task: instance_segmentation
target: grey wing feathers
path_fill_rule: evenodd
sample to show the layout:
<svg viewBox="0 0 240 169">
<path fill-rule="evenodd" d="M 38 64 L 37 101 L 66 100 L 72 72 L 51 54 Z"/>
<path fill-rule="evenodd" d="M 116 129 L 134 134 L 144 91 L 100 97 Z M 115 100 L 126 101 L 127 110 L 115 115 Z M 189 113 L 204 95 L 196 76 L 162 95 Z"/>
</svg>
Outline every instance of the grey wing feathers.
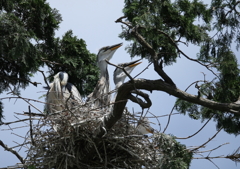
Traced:
<svg viewBox="0 0 240 169">
<path fill-rule="evenodd" d="M 73 99 L 79 102 L 82 102 L 82 99 L 80 94 L 77 88 L 72 84 L 68 82 L 66 86 L 67 90 L 68 88 L 69 93 L 72 93 L 71 96 Z"/>
</svg>

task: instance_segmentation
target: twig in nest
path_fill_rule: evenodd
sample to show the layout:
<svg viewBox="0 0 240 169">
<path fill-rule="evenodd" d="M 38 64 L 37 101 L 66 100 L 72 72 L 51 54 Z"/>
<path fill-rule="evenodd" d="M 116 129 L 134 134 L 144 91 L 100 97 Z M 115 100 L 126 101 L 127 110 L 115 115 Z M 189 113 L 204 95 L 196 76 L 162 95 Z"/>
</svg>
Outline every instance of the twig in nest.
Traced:
<svg viewBox="0 0 240 169">
<path fill-rule="evenodd" d="M 3 125 L 7 125 L 20 122 L 27 121 L 30 119 L 28 117 L 27 119 L 23 119 L 11 122 L 7 122 L 1 124 Z M 39 118 L 32 118 L 32 120 L 39 120 Z"/>
<path fill-rule="evenodd" d="M 35 113 L 34 113 L 30 112 L 32 113 L 26 112 L 25 111 L 23 115 L 36 116 L 47 116 L 45 114 Z"/>
</svg>

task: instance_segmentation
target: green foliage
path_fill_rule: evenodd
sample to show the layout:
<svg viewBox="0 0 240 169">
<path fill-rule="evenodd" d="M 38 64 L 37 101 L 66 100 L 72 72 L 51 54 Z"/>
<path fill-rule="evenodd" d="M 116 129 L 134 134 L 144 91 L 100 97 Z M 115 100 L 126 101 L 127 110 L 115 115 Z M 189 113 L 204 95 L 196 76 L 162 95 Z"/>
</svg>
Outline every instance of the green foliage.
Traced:
<svg viewBox="0 0 240 169">
<path fill-rule="evenodd" d="M 219 74 L 213 85 L 213 97 L 214 101 L 230 103 L 228 102 L 235 102 L 238 98 L 240 94 L 240 85 L 239 67 L 237 63 L 237 59 L 232 50 L 233 45 L 236 45 L 237 50 L 239 47 L 240 41 L 239 29 L 240 25 L 239 14 L 236 10 L 237 1 L 232 1 L 212 0 L 210 8 L 213 9 L 212 13 L 214 21 L 211 25 L 213 31 L 214 29 L 214 36 L 202 44 L 198 59 L 206 63 L 209 63 L 218 70 Z M 202 118 L 204 119 L 214 115 L 214 119 L 217 123 L 217 128 L 223 127 L 225 131 L 229 133 L 238 134 L 240 133 L 240 127 L 239 116 L 230 114 L 226 112 L 218 112 L 202 107 Z"/>
<path fill-rule="evenodd" d="M 29 168 L 27 169 L 35 169 L 37 168 L 33 165 L 31 165 L 27 167 Z"/>
<path fill-rule="evenodd" d="M 218 102 L 228 103 L 237 101 L 240 94 L 240 85 L 239 68 L 236 57 L 232 50 L 234 44 L 238 50 L 240 42 L 240 36 L 239 32 L 240 24 L 240 18 L 237 6 L 240 4 L 235 0 L 231 1 L 213 0 L 208 5 L 198 0 L 177 0 L 173 1 L 167 0 L 125 0 L 125 5 L 123 12 L 130 27 L 124 27 L 120 37 L 133 42 L 128 48 L 128 51 L 132 57 L 139 56 L 147 58 L 151 61 L 151 55 L 148 50 L 139 43 L 131 32 L 135 28 L 139 34 L 150 44 L 158 55 L 159 59 L 163 59 L 165 64 L 168 65 L 176 61 L 179 52 L 176 47 L 182 42 L 186 44 L 190 43 L 196 45 L 200 45 L 200 50 L 196 59 L 203 63 L 208 65 L 217 70 L 217 74 L 210 82 L 206 82 L 200 85 L 198 89 L 201 97 L 205 97 Z M 226 132 L 236 134 L 240 134 L 240 128 L 239 115 L 216 111 L 181 100 L 177 100 L 176 105 L 176 110 L 184 114 L 188 113 L 191 118 L 204 120 L 212 117 L 217 123 L 217 128 L 223 127 Z"/>
<path fill-rule="evenodd" d="M 29 85 L 31 78 L 41 65 L 42 66 L 47 65 L 49 69 L 51 77 L 60 71 L 66 71 L 70 77 L 69 81 L 75 85 L 83 96 L 89 94 L 95 86 L 98 76 L 98 71 L 94 63 L 96 62 L 96 55 L 90 53 L 86 48 L 85 41 L 74 36 L 71 31 L 67 32 L 62 39 L 58 38 L 54 38 L 55 31 L 58 27 L 61 20 L 61 17 L 57 10 L 50 7 L 46 0 L 33 0 L 29 1 L 23 0 L 3 0 L 0 4 L 1 13 L 0 14 L 0 60 L 1 63 L 0 68 L 0 93 L 7 91 L 9 86 L 11 86 L 17 91 L 22 88 L 25 88 Z M 2 108 L 0 105 L 0 120 L 2 117 Z"/>
<path fill-rule="evenodd" d="M 188 102 L 183 100 L 177 99 L 176 103 L 175 104 L 175 109 L 179 112 L 185 115 L 188 112 L 189 117 L 193 119 L 198 120 L 200 118 L 201 114 L 199 108 L 201 106 Z"/>
<path fill-rule="evenodd" d="M 18 86 L 16 87 L 25 88 L 29 84 L 30 76 L 33 73 L 43 64 L 40 59 L 41 53 L 38 51 L 33 42 L 42 41 L 43 43 L 50 44 L 52 43 L 54 35 L 54 31 L 58 26 L 60 20 L 59 15 L 56 11 L 51 9 L 47 3 L 43 0 L 34 0 L 30 1 L 20 0 L 4 0 L 0 5 L 2 11 L 0 14 L 0 56 L 1 63 L 0 68 L 1 70 L 0 75 L 1 79 L 0 84 L 0 93 L 8 88 L 9 85 Z"/>
<path fill-rule="evenodd" d="M 41 60 L 42 54 L 37 48 L 35 44 L 41 41 L 50 47 L 53 43 L 54 37 L 54 32 L 58 27 L 61 17 L 55 9 L 51 9 L 45 0 L 33 0 L 29 1 L 21 0 L 3 0 L 0 4 L 1 13 L 0 14 L 0 63 L 1 61 L 0 70 L 0 93 L 7 90 L 10 85 L 16 90 L 19 90 L 20 88 L 24 88 L 29 85 L 30 79 L 31 77 L 43 63 Z M 1 113 L 2 115 L 2 106 L 0 108 Z"/>
<path fill-rule="evenodd" d="M 185 0 L 179 0 L 172 4 L 170 0 L 155 0 L 151 1 L 147 0 L 125 0 L 125 6 L 123 10 L 124 14 L 133 27 L 137 28 L 138 31 L 144 38 L 154 49 L 158 54 L 159 59 L 163 58 L 166 65 L 171 64 L 176 61 L 176 57 L 178 56 L 178 52 L 173 44 L 176 39 L 180 40 L 182 38 L 186 39 L 186 43 L 190 42 L 194 44 L 198 44 L 202 43 L 206 39 L 208 39 L 207 31 L 209 28 L 208 24 L 211 19 L 211 10 L 207 9 L 203 3 L 196 0 L 192 2 Z M 120 35 L 121 38 L 125 38 L 127 40 L 131 40 L 134 42 L 128 47 L 128 51 L 131 55 L 131 57 L 138 56 L 145 57 L 151 60 L 151 56 L 149 52 L 136 41 L 131 33 L 131 31 L 126 28 L 123 28 L 123 31 Z M 202 19 L 206 23 L 202 25 L 197 25 L 193 22 L 197 19 L 196 18 Z"/>
<path fill-rule="evenodd" d="M 66 71 L 69 75 L 69 82 L 73 83 L 78 89 L 82 96 L 86 96 L 92 91 L 96 84 L 98 79 L 98 69 L 96 65 L 95 66 L 96 60 L 96 55 L 91 53 L 87 50 L 85 41 L 83 39 L 79 39 L 73 35 L 72 31 L 68 31 L 63 35 L 62 39 L 56 38 L 54 42 L 54 48 L 49 48 L 43 44 L 38 47 L 45 53 L 45 57 L 43 60 L 50 69 L 50 81 L 52 81 L 54 75 L 60 71 Z"/>
<path fill-rule="evenodd" d="M 200 52 L 199 59 L 205 62 L 209 62 L 211 61 L 215 64 L 213 65 L 219 72 L 219 76 L 212 81 L 211 83 L 207 83 L 201 86 L 199 90 L 207 96 L 207 94 L 211 93 L 212 99 L 217 102 L 228 103 L 237 101 L 240 94 L 240 77 L 239 75 L 240 71 L 238 67 L 236 56 L 234 54 L 227 45 L 222 44 L 222 46 L 216 45 L 219 47 L 215 47 L 214 52 L 209 52 L 210 47 L 203 46 Z M 235 114 L 230 114 L 227 112 L 221 112 L 213 110 L 203 107 L 200 108 L 200 113 L 202 120 L 207 119 L 213 116 L 213 118 L 217 123 L 216 125 L 218 129 L 223 127 L 226 132 L 237 135 L 240 134 L 240 116 Z M 191 103 L 191 107 L 189 104 L 188 110 L 192 109 L 192 106 L 197 106 Z M 189 110 L 190 114 L 194 114 L 198 116 L 199 114 Z M 179 105 L 178 110 L 181 105 Z"/>
<path fill-rule="evenodd" d="M 158 145 L 156 146 L 161 149 L 162 153 L 162 155 L 159 162 L 159 166 L 155 167 L 157 168 L 164 169 L 188 169 L 190 165 L 192 159 L 193 153 L 187 150 L 185 145 L 182 144 L 176 141 L 173 136 L 168 135 L 161 133 L 157 139 Z"/>
</svg>

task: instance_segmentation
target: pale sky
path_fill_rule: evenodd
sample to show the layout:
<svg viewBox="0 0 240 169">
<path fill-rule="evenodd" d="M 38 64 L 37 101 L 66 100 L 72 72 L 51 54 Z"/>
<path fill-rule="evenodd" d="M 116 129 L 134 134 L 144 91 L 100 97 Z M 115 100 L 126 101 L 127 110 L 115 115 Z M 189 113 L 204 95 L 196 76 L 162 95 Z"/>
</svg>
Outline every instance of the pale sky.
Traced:
<svg viewBox="0 0 240 169">
<path fill-rule="evenodd" d="M 123 1 L 115 0 L 89 0 L 85 1 L 79 0 L 48 0 L 52 8 L 58 9 L 63 19 L 59 29 L 56 33 L 56 37 L 61 37 L 67 31 L 71 29 L 74 35 L 86 41 L 87 49 L 96 54 L 101 47 L 115 44 L 123 42 L 123 46 L 117 50 L 110 62 L 114 64 L 131 61 L 130 55 L 126 53 L 125 48 L 129 43 L 117 37 L 121 31 L 121 24 L 115 22 L 119 17 L 123 16 L 122 11 L 124 5 Z M 202 72 L 206 74 L 206 80 L 212 80 L 212 74 L 207 69 L 189 61 L 182 56 L 178 62 L 170 66 L 164 68 L 165 72 L 171 77 L 179 89 L 183 90 L 194 81 L 199 80 L 203 80 L 203 76 Z M 176 115 L 171 118 L 170 125 L 165 133 L 174 135 L 178 137 L 186 137 L 194 133 L 201 128 L 204 123 L 191 119 L 187 116 L 181 115 Z M 210 156 L 227 155 L 233 152 L 239 147 L 240 137 L 233 136 L 222 131 L 200 151 L 212 149 L 222 144 L 229 142 L 230 144 L 223 146 L 210 154 Z M 155 92 L 150 96 L 154 106 L 150 107 L 150 112 L 156 115 L 164 115 L 170 113 L 176 99 L 162 92 Z M 201 145 L 216 133 L 215 122 L 210 122 L 201 132 L 191 139 L 177 141 L 184 143 L 188 147 Z M 15 100 L 4 100 L 4 108 L 5 122 L 17 120 L 14 116 L 14 112 L 19 112 L 28 111 L 28 105 L 19 99 L 15 104 Z M 28 98 L 37 99 L 44 94 L 43 86 L 45 86 L 42 75 L 39 73 L 31 80 L 43 83 L 37 87 L 31 86 L 22 92 L 22 96 Z M 10 129 L 6 126 L 1 126 L 0 130 L 1 134 L 0 139 L 11 147 L 17 145 L 12 141 L 23 142 L 17 136 L 10 133 L 15 133 L 23 135 L 27 128 L 10 131 L 1 131 L 3 129 Z M 19 162 L 17 158 L 10 153 L 5 151 L 0 146 L 0 167 L 4 167 L 13 165 Z M 216 168 L 209 160 L 192 160 L 190 169 Z M 214 159 L 213 161 L 220 169 L 238 168 L 233 161 L 225 159 Z M 152 66 L 137 78 L 153 79 L 157 79 L 161 78 L 154 71 Z M 183 47 L 182 45 L 182 50 L 191 57 L 195 58 L 198 48 L 193 46 Z M 148 60 L 143 60 L 143 63 L 136 67 L 131 75 L 134 76 L 143 70 L 148 64 Z M 134 109 L 134 112 L 141 111 L 139 106 L 128 101 L 127 107 L 131 110 Z M 112 77 L 114 67 L 108 66 L 111 82 L 111 88 L 114 88 Z M 166 127 L 167 118 L 159 118 L 162 130 Z M 38 109 L 43 110 L 43 104 L 32 102 Z M 192 94 L 198 94 L 193 87 L 188 90 Z M 159 125 L 152 125 L 155 129 L 159 129 Z M 25 152 L 20 151 L 20 155 L 24 156 Z M 0 95 L 1 98 L 7 95 Z M 37 112 L 33 107 L 32 111 Z M 206 152 L 205 156 L 209 155 Z"/>
</svg>

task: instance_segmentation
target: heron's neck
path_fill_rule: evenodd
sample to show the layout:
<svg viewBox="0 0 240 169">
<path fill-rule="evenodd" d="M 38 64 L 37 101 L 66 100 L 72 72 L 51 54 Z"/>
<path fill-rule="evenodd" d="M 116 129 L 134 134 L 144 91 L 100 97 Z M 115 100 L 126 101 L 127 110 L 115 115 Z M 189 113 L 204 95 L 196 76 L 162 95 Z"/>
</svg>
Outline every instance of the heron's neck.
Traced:
<svg viewBox="0 0 240 169">
<path fill-rule="evenodd" d="M 100 73 L 100 77 L 101 81 L 104 81 L 104 83 L 108 91 L 110 91 L 109 78 L 109 76 L 107 66 L 108 66 L 106 61 L 104 61 L 106 60 L 102 61 L 99 63 Z"/>
<path fill-rule="evenodd" d="M 115 86 L 116 90 L 117 89 L 123 84 L 123 81 L 119 81 Z"/>
<path fill-rule="evenodd" d="M 102 61 L 99 63 L 100 73 L 100 78 L 105 77 L 109 76 L 108 75 L 108 72 L 107 65 L 106 61 Z"/>
</svg>

